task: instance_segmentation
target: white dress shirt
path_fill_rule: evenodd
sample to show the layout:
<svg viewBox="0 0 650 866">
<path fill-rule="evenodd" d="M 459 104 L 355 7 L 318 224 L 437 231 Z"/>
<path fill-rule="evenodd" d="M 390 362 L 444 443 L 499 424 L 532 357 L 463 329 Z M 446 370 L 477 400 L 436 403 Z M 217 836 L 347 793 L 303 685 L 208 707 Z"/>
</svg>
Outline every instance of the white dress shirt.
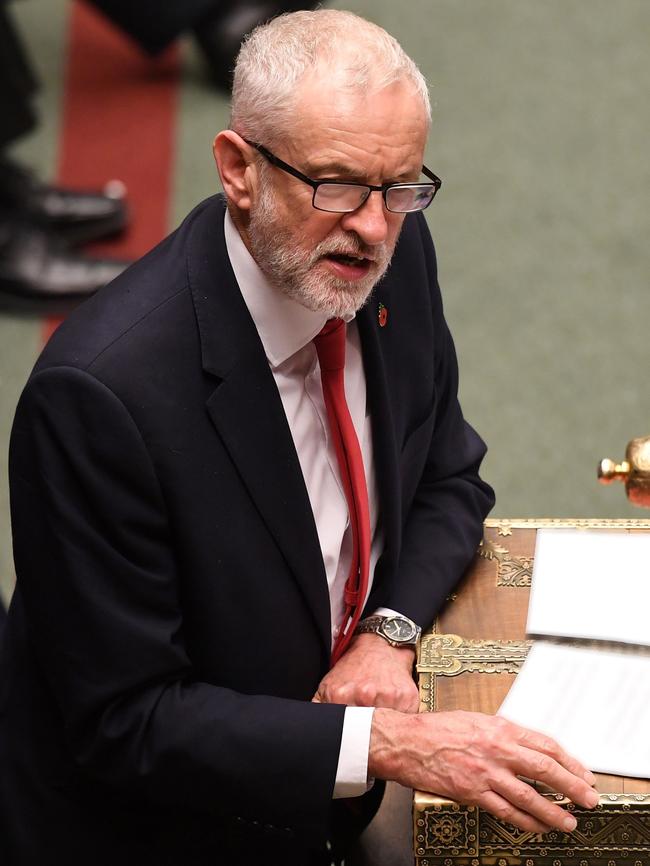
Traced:
<svg viewBox="0 0 650 866">
<path fill-rule="evenodd" d="M 225 218 L 225 238 L 228 255 L 242 295 L 258 331 L 282 402 L 303 474 L 319 538 L 329 589 L 333 644 L 339 632 L 344 611 L 344 590 L 352 557 L 352 536 L 345 493 L 342 485 L 334 446 L 330 438 L 316 349 L 312 341 L 326 323 L 328 316 L 310 310 L 273 288 L 250 254 L 227 211 Z M 371 590 L 375 566 L 383 548 L 383 536 L 378 524 L 378 498 L 373 459 L 371 420 L 367 412 L 365 379 L 357 324 L 353 317 L 347 323 L 346 360 L 344 375 L 346 399 L 361 448 L 367 483 L 370 511 L 371 547 L 368 594 Z M 334 797 L 359 796 L 367 791 L 367 765 L 373 708 L 346 707 L 334 792 Z"/>
</svg>

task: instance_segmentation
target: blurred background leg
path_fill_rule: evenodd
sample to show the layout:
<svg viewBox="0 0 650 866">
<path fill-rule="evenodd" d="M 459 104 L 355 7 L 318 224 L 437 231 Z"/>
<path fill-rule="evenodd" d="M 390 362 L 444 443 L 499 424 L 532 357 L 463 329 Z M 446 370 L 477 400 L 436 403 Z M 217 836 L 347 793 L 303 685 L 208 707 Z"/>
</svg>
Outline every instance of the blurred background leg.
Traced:
<svg viewBox="0 0 650 866">
<path fill-rule="evenodd" d="M 164 4 L 154 0 L 88 0 L 115 24 L 127 33 L 146 51 L 155 56 L 183 33 L 193 34 L 207 64 L 214 82 L 225 89 L 229 88 L 235 59 L 243 37 L 259 24 L 281 13 L 312 8 L 317 4 L 298 0 L 201 0 L 168 0 Z"/>
<path fill-rule="evenodd" d="M 203 18 L 218 15 L 220 8 L 229 0 L 166 0 L 162 2 L 158 0 L 87 0 L 125 32 L 150 54 L 157 54 L 166 48 L 173 40 L 199 23 Z"/>
<path fill-rule="evenodd" d="M 69 308 L 71 304 L 91 294 L 119 274 L 127 262 L 86 257 L 70 249 L 70 245 L 96 239 L 123 229 L 128 221 L 123 188 L 116 186 L 103 192 L 78 192 L 50 185 L 38 179 L 35 174 L 7 156 L 8 146 L 33 128 L 38 121 L 31 105 L 37 88 L 37 80 L 22 42 L 6 8 L 0 7 L 0 92 L 3 110 L 0 114 L 0 309 L 43 312 Z"/>
</svg>

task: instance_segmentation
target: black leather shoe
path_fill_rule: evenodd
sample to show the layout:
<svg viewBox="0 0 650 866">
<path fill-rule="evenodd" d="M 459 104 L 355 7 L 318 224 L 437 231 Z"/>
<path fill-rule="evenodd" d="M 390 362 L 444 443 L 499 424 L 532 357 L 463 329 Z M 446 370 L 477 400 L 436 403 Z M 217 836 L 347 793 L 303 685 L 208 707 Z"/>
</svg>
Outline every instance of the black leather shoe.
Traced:
<svg viewBox="0 0 650 866">
<path fill-rule="evenodd" d="M 9 160 L 0 159 L 0 207 L 17 214 L 21 219 L 35 224 L 46 230 L 54 232 L 70 244 L 79 244 L 116 234 L 125 228 L 128 220 L 128 213 L 125 197 L 125 186 L 119 181 L 110 181 L 105 187 L 103 193 L 91 192 L 79 192 L 43 183 L 31 172 Z"/>
<path fill-rule="evenodd" d="M 232 85 L 232 76 L 236 58 L 242 41 L 255 27 L 282 13 L 315 8 L 318 4 L 297 0 L 281 2 L 274 0 L 224 0 L 217 11 L 194 27 L 194 35 L 209 66 L 212 77 L 217 84 L 229 91 Z"/>
<path fill-rule="evenodd" d="M 97 259 L 85 257 L 67 249 L 62 241 L 39 228 L 29 224 L 16 224 L 6 219 L 0 219 L 0 309 L 44 313 L 64 312 L 89 296 L 121 273 L 130 264 L 124 261 Z"/>
</svg>

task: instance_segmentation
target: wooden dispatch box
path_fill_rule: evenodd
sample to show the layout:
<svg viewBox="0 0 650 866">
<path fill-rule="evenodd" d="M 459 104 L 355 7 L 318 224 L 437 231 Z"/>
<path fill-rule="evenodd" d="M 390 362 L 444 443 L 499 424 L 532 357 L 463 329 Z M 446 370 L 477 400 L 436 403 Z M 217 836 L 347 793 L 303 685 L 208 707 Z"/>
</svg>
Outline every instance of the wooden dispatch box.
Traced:
<svg viewBox="0 0 650 866">
<path fill-rule="evenodd" d="M 431 631 L 422 638 L 418 659 L 421 712 L 460 709 L 493 713 L 499 708 L 527 654 L 530 642 L 524 638 L 537 528 L 548 527 L 615 529 L 636 532 L 650 532 L 650 520 L 486 520 L 484 538 L 474 561 L 455 593 L 451 595 Z M 579 825 L 571 835 L 556 831 L 545 834 L 528 833 L 499 821 L 479 808 L 462 806 L 448 799 L 415 791 L 413 812 L 415 861 L 418 866 L 650 866 L 650 781 L 596 774 L 600 803 L 594 811 L 568 805 Z M 565 802 L 560 795 L 546 792 L 546 796 Z"/>
</svg>

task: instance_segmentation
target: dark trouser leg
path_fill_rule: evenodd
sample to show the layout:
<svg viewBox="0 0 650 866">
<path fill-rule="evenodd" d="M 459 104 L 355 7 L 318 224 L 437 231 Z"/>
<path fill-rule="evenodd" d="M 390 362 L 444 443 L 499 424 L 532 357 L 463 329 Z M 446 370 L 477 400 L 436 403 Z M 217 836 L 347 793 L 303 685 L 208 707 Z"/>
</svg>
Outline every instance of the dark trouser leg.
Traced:
<svg viewBox="0 0 650 866">
<path fill-rule="evenodd" d="M 146 0 L 88 0 L 118 26 L 130 35 L 147 52 L 155 54 L 162 50 L 183 32 L 191 29 L 205 17 L 217 13 L 222 5 L 222 0 Z"/>
<path fill-rule="evenodd" d="M 414 862 L 412 827 L 412 791 L 390 782 L 387 786 L 384 799 L 376 816 L 346 857 L 346 866 L 409 866 L 413 866 Z"/>
<path fill-rule="evenodd" d="M 0 4 L 0 104 L 2 108 L 0 115 L 0 148 L 31 129 L 37 120 L 31 108 L 30 99 L 37 87 L 37 83 L 14 27 L 4 6 Z"/>
</svg>

